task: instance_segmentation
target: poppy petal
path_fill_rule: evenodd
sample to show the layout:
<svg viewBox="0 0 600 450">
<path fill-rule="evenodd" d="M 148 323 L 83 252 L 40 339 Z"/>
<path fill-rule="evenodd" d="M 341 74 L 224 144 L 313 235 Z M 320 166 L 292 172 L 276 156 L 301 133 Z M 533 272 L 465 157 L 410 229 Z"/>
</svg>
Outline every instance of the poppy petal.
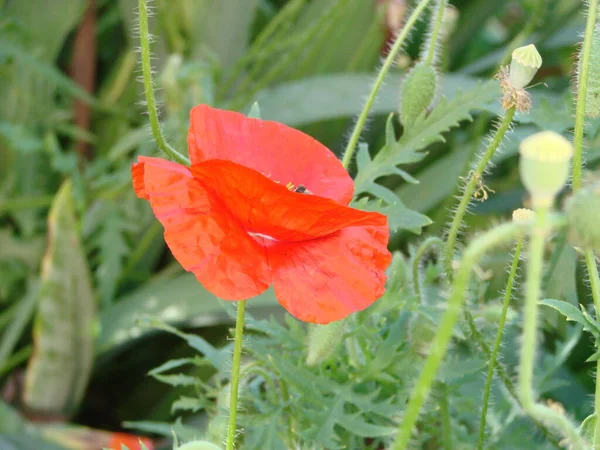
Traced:
<svg viewBox="0 0 600 450">
<path fill-rule="evenodd" d="M 386 246 L 389 238 L 389 228 L 385 226 L 377 227 L 352 227 L 343 229 L 333 235 L 319 239 L 296 243 L 275 243 L 267 248 L 270 264 L 273 271 L 273 283 L 276 296 L 281 305 L 293 316 L 303 321 L 323 324 L 342 319 L 352 313 L 366 308 L 383 294 L 386 277 L 385 271 L 391 261 L 391 255 Z"/>
<path fill-rule="evenodd" d="M 294 242 L 326 236 L 346 227 L 365 225 L 387 225 L 387 219 L 384 215 L 354 209 L 340 204 L 328 198 L 294 192 L 282 185 L 273 181 L 254 170 L 230 161 L 211 160 L 192 166 L 192 175 L 205 186 L 209 187 L 245 229 L 251 233 L 269 237 L 277 241 Z"/>
<path fill-rule="evenodd" d="M 316 195 L 329 198 L 346 205 L 353 199 L 353 182 L 337 157 L 326 147 L 308 135 L 280 123 L 249 118 L 239 113 L 211 108 L 206 105 L 199 105 L 192 109 L 190 116 L 190 127 L 188 135 L 189 156 L 193 165 L 207 160 L 216 159 L 228 160 L 253 169 L 284 185 L 290 182 L 296 185 L 302 185 Z"/>
<path fill-rule="evenodd" d="M 193 272 L 205 288 L 217 296 L 227 300 L 240 300 L 255 296 L 265 291 L 271 282 L 271 276 L 267 262 L 265 247 L 250 237 L 221 202 L 195 179 L 187 167 L 158 158 L 140 157 L 138 164 L 133 167 L 134 186 L 138 195 L 149 200 L 155 215 L 165 228 L 165 239 L 173 254 L 185 270 Z"/>
</svg>

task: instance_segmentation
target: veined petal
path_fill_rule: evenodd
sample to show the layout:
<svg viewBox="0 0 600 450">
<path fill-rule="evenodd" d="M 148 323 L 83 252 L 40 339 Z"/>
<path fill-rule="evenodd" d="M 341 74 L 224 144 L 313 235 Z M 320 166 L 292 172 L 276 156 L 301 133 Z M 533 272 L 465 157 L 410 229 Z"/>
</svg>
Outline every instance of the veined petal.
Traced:
<svg viewBox="0 0 600 450">
<path fill-rule="evenodd" d="M 192 166 L 191 170 L 194 177 L 214 193 L 248 232 L 268 236 L 278 241 L 293 242 L 323 237 L 350 226 L 387 225 L 387 218 L 381 214 L 354 209 L 340 204 L 330 199 L 309 194 L 303 194 L 291 191 L 282 184 L 273 181 L 254 170 L 230 161 L 211 160 Z"/>
<path fill-rule="evenodd" d="M 269 260 L 273 274 L 273 283 L 277 299 L 286 310 L 295 317 L 303 321 L 323 324 L 342 319 L 354 312 L 362 310 L 369 306 L 383 294 L 386 278 L 385 271 L 391 261 L 391 255 L 387 248 L 389 230 L 388 226 L 347 227 L 334 234 L 324 238 L 295 243 L 274 243 L 267 248 Z"/>
<path fill-rule="evenodd" d="M 326 147 L 311 137 L 297 130 L 276 122 L 248 118 L 240 113 L 215 109 L 203 104 L 193 108 L 190 114 L 190 127 L 188 135 L 189 154 L 192 164 L 198 164 L 204 161 L 214 159 L 228 160 L 253 169 L 285 185 L 290 182 L 296 185 L 304 185 L 310 191 L 316 195 L 329 198 L 346 205 L 353 199 L 353 181 L 336 156 Z"/>
<path fill-rule="evenodd" d="M 219 199 L 195 180 L 187 167 L 158 158 L 140 157 L 132 169 L 135 189 L 139 196 L 149 200 L 155 215 L 165 228 L 165 239 L 173 254 L 185 270 L 193 272 L 205 288 L 217 296 L 227 300 L 240 300 L 255 296 L 267 289 L 271 282 L 271 276 L 267 262 L 265 248 L 249 236 Z"/>
</svg>

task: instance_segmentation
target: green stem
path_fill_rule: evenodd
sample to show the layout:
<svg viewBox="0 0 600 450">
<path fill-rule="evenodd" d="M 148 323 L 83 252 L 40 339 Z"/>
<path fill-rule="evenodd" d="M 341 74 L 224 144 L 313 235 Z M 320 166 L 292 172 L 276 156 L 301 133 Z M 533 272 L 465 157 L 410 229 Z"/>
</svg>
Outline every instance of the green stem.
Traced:
<svg viewBox="0 0 600 450">
<path fill-rule="evenodd" d="M 394 443 L 389 450 L 405 450 L 409 442 L 414 427 L 417 421 L 421 408 L 429 394 L 431 387 L 441 363 L 444 357 L 453 334 L 453 328 L 460 314 L 473 267 L 482 255 L 490 249 L 523 234 L 526 229 L 525 224 L 510 223 L 498 226 L 472 241 L 471 245 L 466 250 L 460 264 L 456 279 L 452 286 L 452 292 L 445 311 L 433 341 L 430 346 L 430 353 L 416 382 Z"/>
<path fill-rule="evenodd" d="M 443 241 L 439 238 L 435 236 L 431 236 L 421 243 L 416 252 L 413 258 L 412 265 L 413 282 L 413 286 L 414 292 L 419 302 L 422 303 L 420 283 L 420 271 L 421 261 L 424 255 L 434 246 L 443 247 Z"/>
<path fill-rule="evenodd" d="M 226 450 L 233 450 L 237 431 L 237 422 L 236 424 L 239 383 L 242 346 L 243 342 L 244 320 L 246 301 L 239 301 L 238 303 L 236 323 L 232 370 L 230 388 L 229 421 L 226 443 Z"/>
<path fill-rule="evenodd" d="M 446 6 L 446 0 L 439 0 L 437 6 L 435 15 L 435 19 L 428 42 L 427 57 L 426 55 L 425 64 L 431 65 L 435 62 L 439 31 L 440 30 L 444 15 Z"/>
<path fill-rule="evenodd" d="M 518 391 L 521 404 L 525 412 L 532 417 L 560 431 L 569 441 L 573 450 L 583 450 L 584 446 L 576 428 L 567 417 L 543 404 L 536 402 L 533 387 L 533 379 L 537 338 L 538 304 L 540 297 L 543 260 L 543 255 L 545 240 L 551 229 L 548 219 L 549 215 L 549 206 L 541 205 L 536 208 L 535 225 L 531 232 L 529 253 L 527 269 L 527 281 L 525 291 L 525 301 L 523 313 L 523 334 L 519 367 Z"/>
<path fill-rule="evenodd" d="M 407 21 L 402 28 L 388 54 L 376 78 L 373 86 L 365 104 L 358 118 L 345 150 L 342 163 L 346 170 L 349 166 L 357 146 L 362 131 L 366 123 L 370 111 L 377 96 L 378 92 L 382 85 L 385 77 L 395 61 L 397 55 L 419 17 L 428 5 L 431 0 L 421 0 Z"/>
<path fill-rule="evenodd" d="M 444 383 L 440 383 L 440 410 L 442 429 L 442 434 L 443 450 L 453 450 L 452 441 L 452 431 L 450 417 L 450 411 L 448 397 L 448 386 Z"/>
<path fill-rule="evenodd" d="M 588 0 L 588 11 L 584 39 L 581 54 L 577 91 L 577 101 L 575 118 L 574 139 L 574 151 L 572 167 L 572 184 L 574 192 L 580 188 L 582 183 L 583 157 L 583 140 L 585 120 L 586 104 L 586 93 L 589 71 L 589 66 L 591 51 L 593 34 L 596 20 L 598 0 Z"/>
<path fill-rule="evenodd" d="M 158 112 L 154 92 L 154 86 L 152 78 L 152 71 L 150 59 L 150 44 L 148 22 L 148 13 L 147 0 L 139 0 L 139 18 L 140 40 L 141 58 L 143 81 L 148 115 L 151 128 L 154 138 L 161 151 L 180 164 L 189 165 L 190 161 L 186 157 L 170 146 L 164 137 L 162 131 L 158 116 Z"/>
<path fill-rule="evenodd" d="M 515 283 L 521 253 L 524 239 L 520 238 L 517 242 L 509 275 L 507 282 L 500 318 L 498 325 L 498 329 L 492 353 L 489 361 L 487 377 L 484 389 L 483 404 L 481 412 L 478 447 L 478 450 L 483 450 L 484 441 L 485 439 L 486 419 L 492 382 L 503 334 L 508 308 L 512 295 L 513 287 Z"/>
<path fill-rule="evenodd" d="M 600 312 L 600 278 L 593 250 L 587 249 L 585 252 L 585 259 L 590 281 L 591 288 L 594 306 L 596 311 L 596 318 Z M 598 377 L 600 374 L 600 360 L 597 363 L 597 370 L 595 396 L 595 409 L 596 417 L 600 417 L 600 384 Z M 593 448 L 596 450 L 600 450 L 600 420 L 596 420 Z"/>
<path fill-rule="evenodd" d="M 453 219 L 447 239 L 444 254 L 444 262 L 446 274 L 449 280 L 452 280 L 452 265 L 457 237 L 465 214 L 474 192 L 477 186 L 480 182 L 486 168 L 507 132 L 510 128 L 515 112 L 515 108 L 513 107 L 507 110 L 491 141 L 482 155 L 475 169 L 471 172 L 462 194 L 461 199 Z"/>
</svg>

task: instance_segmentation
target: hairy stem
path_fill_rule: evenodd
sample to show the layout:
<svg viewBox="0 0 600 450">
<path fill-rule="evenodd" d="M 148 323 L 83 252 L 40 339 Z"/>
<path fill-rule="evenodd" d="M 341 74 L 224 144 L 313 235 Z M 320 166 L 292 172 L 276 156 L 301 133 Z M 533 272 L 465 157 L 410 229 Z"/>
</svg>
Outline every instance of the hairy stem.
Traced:
<svg viewBox="0 0 600 450">
<path fill-rule="evenodd" d="M 596 312 L 596 318 L 600 312 L 600 278 L 593 250 L 587 249 L 585 252 L 585 259 L 588 272 L 594 305 Z M 600 383 L 598 379 L 598 374 L 600 374 L 600 361 L 597 361 L 596 383 L 595 394 L 595 409 L 596 417 L 599 417 L 600 399 Z M 596 422 L 593 445 L 594 450 L 600 450 L 600 420 L 597 419 Z"/>
<path fill-rule="evenodd" d="M 533 378 L 537 340 L 538 302 L 540 298 L 544 243 L 551 229 L 549 222 L 549 206 L 543 205 L 536 208 L 535 225 L 531 232 L 529 254 L 527 268 L 527 280 L 525 292 L 525 301 L 523 313 L 523 334 L 519 367 L 518 391 L 521 404 L 525 412 L 532 417 L 560 431 L 569 441 L 573 450 L 583 450 L 584 446 L 576 428 L 566 416 L 541 403 L 536 403 L 533 385 Z"/>
<path fill-rule="evenodd" d="M 435 62 L 438 39 L 439 32 L 441 27 L 446 7 L 446 0 L 439 0 L 437 6 L 435 14 L 435 20 L 432 27 L 430 36 L 428 40 L 428 45 L 426 58 L 425 60 L 426 64 L 430 65 Z"/>
<path fill-rule="evenodd" d="M 421 243 L 416 252 L 413 258 L 412 265 L 412 273 L 414 294 L 415 294 L 419 302 L 422 303 L 420 281 L 420 269 L 421 261 L 425 254 L 429 251 L 431 247 L 438 246 L 436 247 L 442 248 L 444 242 L 439 238 L 435 236 L 431 236 Z"/>
<path fill-rule="evenodd" d="M 440 409 L 442 428 L 442 434 L 443 450 L 453 450 L 452 441 L 452 430 L 450 418 L 450 410 L 448 396 L 449 394 L 447 385 L 444 383 L 440 383 Z"/>
<path fill-rule="evenodd" d="M 147 0 L 139 0 L 138 4 L 139 8 L 139 21 L 142 74 L 147 110 L 152 133 L 159 148 L 168 156 L 180 164 L 189 165 L 190 163 L 187 157 L 181 154 L 170 145 L 163 136 L 161 126 L 159 120 L 158 113 L 154 91 L 154 86 L 152 78 L 152 71 L 150 59 L 150 41 L 148 23 L 148 13 Z"/>
<path fill-rule="evenodd" d="M 232 370 L 230 388 L 229 421 L 226 443 L 226 450 L 233 450 L 237 431 L 237 423 L 236 425 L 238 396 L 240 373 L 241 355 L 243 339 L 244 323 L 244 317 L 246 301 L 239 301 L 237 311 L 233 357 Z"/>
<path fill-rule="evenodd" d="M 427 7 L 431 0 L 420 0 L 420 1 L 398 35 L 387 56 L 375 80 L 374 84 L 355 125 L 352 133 L 345 150 L 342 163 L 346 170 L 349 166 L 359 141 L 361 133 L 366 123 L 370 111 L 386 76 L 393 64 L 397 55 L 419 17 Z"/>
<path fill-rule="evenodd" d="M 491 141 L 482 155 L 476 167 L 470 174 L 464 189 L 449 231 L 444 252 L 444 264 L 446 274 L 449 280 L 452 280 L 452 265 L 457 237 L 465 214 L 474 192 L 481 180 L 486 168 L 507 132 L 510 128 L 515 112 L 515 108 L 513 107 L 507 110 Z"/>
<path fill-rule="evenodd" d="M 500 318 L 498 325 L 498 329 L 491 356 L 488 365 L 488 371 L 484 391 L 479 433 L 478 450 L 483 450 L 483 447 L 485 439 L 486 419 L 492 382 L 503 334 L 508 308 L 512 295 L 513 288 L 515 284 L 519 262 L 523 244 L 523 240 L 521 237 L 517 242 L 515 249 L 512 263 L 507 282 Z"/>
<path fill-rule="evenodd" d="M 454 326 L 460 314 L 468 285 L 472 268 L 482 255 L 490 249 L 523 234 L 526 230 L 523 224 L 512 223 L 499 226 L 472 241 L 463 256 L 456 279 L 452 286 L 452 292 L 434 339 L 430 347 L 428 356 L 414 387 L 395 441 L 389 450 L 405 450 L 407 446 L 419 415 L 420 410 L 428 396 L 433 382 L 451 340 Z"/>
</svg>

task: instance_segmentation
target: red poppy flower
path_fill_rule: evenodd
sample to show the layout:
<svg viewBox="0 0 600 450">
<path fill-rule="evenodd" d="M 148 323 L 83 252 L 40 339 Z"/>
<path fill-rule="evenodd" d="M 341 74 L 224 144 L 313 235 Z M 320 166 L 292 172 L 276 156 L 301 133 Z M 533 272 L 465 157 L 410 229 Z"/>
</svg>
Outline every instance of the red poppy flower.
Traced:
<svg viewBox="0 0 600 450">
<path fill-rule="evenodd" d="M 173 254 L 186 270 L 193 272 L 206 289 L 224 300 L 242 300 L 258 295 L 272 285 L 279 302 L 295 317 L 306 322 L 326 323 L 343 318 L 370 305 L 384 292 L 385 271 L 392 258 L 386 246 L 390 235 L 386 217 L 377 213 L 360 211 L 347 206 L 353 196 L 353 181 L 334 154 L 311 137 L 279 123 L 248 118 L 238 113 L 219 110 L 202 105 L 192 109 L 188 141 L 191 168 L 158 158 L 140 157 L 132 169 L 134 187 L 138 196 L 149 201 L 157 218 L 165 228 L 165 239 Z"/>
<path fill-rule="evenodd" d="M 116 450 L 120 450 L 124 444 L 129 450 L 140 450 L 143 448 L 140 444 L 141 441 L 148 450 L 153 450 L 154 448 L 153 443 L 151 439 L 130 434 L 124 433 L 112 433 L 112 437 L 108 448 Z"/>
</svg>

